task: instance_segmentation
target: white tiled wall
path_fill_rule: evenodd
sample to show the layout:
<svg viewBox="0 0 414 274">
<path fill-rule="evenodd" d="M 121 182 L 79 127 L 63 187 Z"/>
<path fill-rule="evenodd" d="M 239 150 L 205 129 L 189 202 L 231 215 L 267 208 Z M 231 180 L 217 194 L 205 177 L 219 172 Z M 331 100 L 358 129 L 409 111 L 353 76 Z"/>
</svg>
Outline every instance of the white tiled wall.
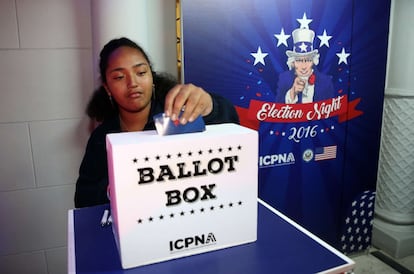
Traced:
<svg viewBox="0 0 414 274">
<path fill-rule="evenodd" d="M 55 274 L 67 272 L 67 210 L 73 206 L 74 185 L 86 142 L 89 135 L 87 119 L 84 114 L 85 106 L 93 88 L 91 25 L 90 20 L 91 0 L 0 0 L 0 175 L 0 253 L 0 273 L 26 273 Z"/>
<path fill-rule="evenodd" d="M 88 136 L 87 131 L 88 125 L 86 117 L 84 120 L 75 119 L 57 120 L 33 122 L 30 125 L 30 133 L 32 144 L 32 151 L 35 164 L 36 183 L 38 187 L 56 186 L 60 186 L 73 183 L 78 173 L 78 169 L 72 167 L 78 167 L 80 163 L 79 158 L 84 154 L 84 141 Z"/>
<path fill-rule="evenodd" d="M 9 274 L 13 273 L 17 274 L 18 273 L 25 273 L 42 274 L 47 273 L 47 265 L 45 260 L 44 251 L 37 251 L 35 252 L 23 253 L 15 255 L 5 256 L 0 257 L 0 267 L 1 273 L 5 273 Z M 61 271 L 55 273 L 66 273 Z"/>
<path fill-rule="evenodd" d="M 0 31 L 1 35 L 0 44 L 0 48 L 16 48 L 19 46 L 17 20 L 16 15 L 15 0 L 1 0 L 0 3 L 1 7 L 0 12 Z"/>
<path fill-rule="evenodd" d="M 0 0 L 0 264 L 0 273 L 60 274 L 67 272 L 67 210 L 73 207 L 73 198 L 77 174 L 89 133 L 89 121 L 85 114 L 85 107 L 94 87 L 93 72 L 91 14 L 92 0 Z M 176 74 L 175 24 L 175 0 L 148 0 L 146 6 L 149 14 L 147 19 L 150 24 L 151 44 L 147 50 L 157 69 Z"/>
<path fill-rule="evenodd" d="M 1 175 L 0 191 L 9 191 L 34 188 L 35 186 L 35 180 L 29 133 L 28 123 L 0 123 L 0 134 L 1 138 L 0 145 L 0 177 Z M 5 94 L 1 91 L 0 89 L 1 94 Z"/>
<path fill-rule="evenodd" d="M 90 48 L 91 44 L 90 1 L 80 0 L 22 0 L 16 0 L 19 27 L 20 41 L 21 48 Z"/>
<path fill-rule="evenodd" d="M 39 120 L 61 119 L 70 118 L 78 118 L 83 115 L 86 100 L 89 96 L 93 87 L 90 74 L 92 70 L 90 49 L 15 49 L 0 51 L 0 63 L 5 65 L 0 66 L 0 71 L 1 95 L 3 99 L 0 102 L 0 123 Z"/>
<path fill-rule="evenodd" d="M 51 248 L 61 247 L 66 245 L 66 234 L 67 230 L 66 225 L 67 213 L 67 209 L 73 207 L 73 202 L 74 184 L 69 184 L 64 186 L 39 188 L 27 190 L 4 192 L 0 192 L 0 213 L 7 222 L 2 223 L 1 227 L 0 240 L 1 241 L 0 250 L 0 255 L 6 255 Z"/>
</svg>

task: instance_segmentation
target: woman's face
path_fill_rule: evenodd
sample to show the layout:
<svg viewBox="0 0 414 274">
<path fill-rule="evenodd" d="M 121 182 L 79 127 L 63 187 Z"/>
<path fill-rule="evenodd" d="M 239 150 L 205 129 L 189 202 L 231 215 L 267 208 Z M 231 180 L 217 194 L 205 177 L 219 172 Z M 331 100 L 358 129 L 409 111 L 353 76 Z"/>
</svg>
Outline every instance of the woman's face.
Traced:
<svg viewBox="0 0 414 274">
<path fill-rule="evenodd" d="M 150 66 L 148 62 L 140 51 L 134 48 L 124 46 L 117 49 L 109 56 L 107 69 L 106 70 L 106 82 L 104 85 L 106 90 L 118 104 L 120 112 L 124 111 L 129 112 L 139 112 L 150 107 L 153 85 L 153 80 Z"/>
</svg>

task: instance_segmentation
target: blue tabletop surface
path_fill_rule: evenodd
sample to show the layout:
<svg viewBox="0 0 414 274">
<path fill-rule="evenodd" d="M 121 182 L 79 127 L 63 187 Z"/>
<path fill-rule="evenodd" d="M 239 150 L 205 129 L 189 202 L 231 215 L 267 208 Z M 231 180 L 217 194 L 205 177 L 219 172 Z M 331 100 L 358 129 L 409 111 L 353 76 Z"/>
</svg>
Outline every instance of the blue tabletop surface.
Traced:
<svg viewBox="0 0 414 274">
<path fill-rule="evenodd" d="M 352 264 L 344 258 L 303 232 L 295 226 L 291 224 L 259 202 L 258 211 L 258 238 L 256 242 L 191 256 L 125 270 L 122 269 L 111 226 L 102 227 L 99 225 L 103 210 L 110 207 L 107 205 L 73 210 L 76 273 L 142 273 L 149 274 L 153 273 L 200 274 L 214 273 L 237 274 L 245 273 L 249 274 L 284 273 L 315 273 L 325 271 L 333 273 L 339 269 L 343 272 L 344 267 L 350 269 Z"/>
</svg>

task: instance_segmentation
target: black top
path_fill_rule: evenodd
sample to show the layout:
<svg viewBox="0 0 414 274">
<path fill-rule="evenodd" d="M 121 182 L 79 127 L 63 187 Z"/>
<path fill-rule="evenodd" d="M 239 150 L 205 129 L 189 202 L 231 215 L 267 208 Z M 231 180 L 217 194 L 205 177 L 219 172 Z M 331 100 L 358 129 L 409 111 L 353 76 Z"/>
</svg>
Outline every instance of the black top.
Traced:
<svg viewBox="0 0 414 274">
<path fill-rule="evenodd" d="M 76 183 L 75 199 L 75 208 L 84 207 L 108 203 L 109 201 L 107 197 L 108 175 L 106 143 L 106 135 L 110 133 L 119 133 L 121 130 L 119 116 L 114 117 L 106 120 L 93 131 L 88 141 L 83 159 L 79 171 L 79 176 Z M 213 99 L 213 111 L 207 116 L 203 117 L 205 124 L 235 123 L 239 124 L 239 119 L 234 107 L 228 100 L 221 96 L 216 94 L 210 94 Z M 162 102 L 156 101 L 152 101 L 149 119 L 143 130 L 155 130 L 155 125 L 152 117 L 156 114 L 164 112 L 164 106 Z"/>
</svg>

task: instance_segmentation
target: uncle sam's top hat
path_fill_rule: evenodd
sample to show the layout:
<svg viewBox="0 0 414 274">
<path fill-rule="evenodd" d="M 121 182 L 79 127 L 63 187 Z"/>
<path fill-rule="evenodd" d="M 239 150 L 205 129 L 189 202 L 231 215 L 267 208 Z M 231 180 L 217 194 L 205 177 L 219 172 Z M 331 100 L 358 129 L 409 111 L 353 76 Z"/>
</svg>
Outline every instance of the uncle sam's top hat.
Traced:
<svg viewBox="0 0 414 274">
<path fill-rule="evenodd" d="M 313 42 L 315 35 L 314 31 L 310 29 L 304 28 L 298 28 L 293 31 L 292 34 L 294 44 L 293 47 L 293 51 L 289 50 L 286 51 L 287 56 L 290 57 L 298 57 L 308 55 L 314 55 L 318 53 L 317 49 L 313 50 Z"/>
</svg>

